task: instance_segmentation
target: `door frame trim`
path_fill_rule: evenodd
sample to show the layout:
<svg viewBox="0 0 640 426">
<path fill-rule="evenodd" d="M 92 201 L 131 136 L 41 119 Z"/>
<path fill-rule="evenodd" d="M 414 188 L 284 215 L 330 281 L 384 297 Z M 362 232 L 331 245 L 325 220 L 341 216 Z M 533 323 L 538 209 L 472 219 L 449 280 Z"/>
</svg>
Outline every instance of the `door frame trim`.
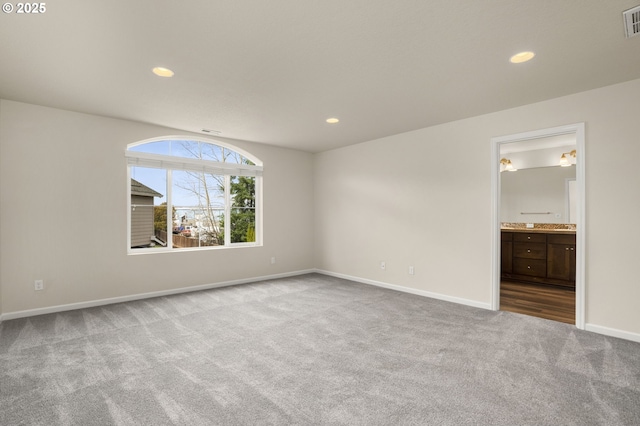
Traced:
<svg viewBox="0 0 640 426">
<path fill-rule="evenodd" d="M 499 310 L 500 306 L 500 158 L 500 146 L 503 144 L 567 134 L 575 134 L 577 151 L 576 162 L 576 189 L 578 193 L 578 201 L 576 211 L 576 328 L 585 330 L 585 250 L 586 244 L 585 227 L 585 122 L 490 138 L 492 155 L 491 192 L 492 202 L 491 221 L 492 249 L 491 276 L 492 280 L 490 302 L 491 310 Z"/>
</svg>

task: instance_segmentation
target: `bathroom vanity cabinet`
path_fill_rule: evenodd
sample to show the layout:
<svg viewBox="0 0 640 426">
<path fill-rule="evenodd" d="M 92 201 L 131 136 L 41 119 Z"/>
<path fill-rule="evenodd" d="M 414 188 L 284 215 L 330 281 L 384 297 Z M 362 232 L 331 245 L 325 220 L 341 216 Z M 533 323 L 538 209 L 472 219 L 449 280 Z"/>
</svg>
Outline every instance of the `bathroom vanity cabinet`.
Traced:
<svg viewBox="0 0 640 426">
<path fill-rule="evenodd" d="M 561 230 L 527 230 L 514 229 L 501 231 L 501 276 L 505 279 L 527 282 L 556 285 L 575 288 L 576 252 L 576 240 L 575 231 Z"/>
</svg>

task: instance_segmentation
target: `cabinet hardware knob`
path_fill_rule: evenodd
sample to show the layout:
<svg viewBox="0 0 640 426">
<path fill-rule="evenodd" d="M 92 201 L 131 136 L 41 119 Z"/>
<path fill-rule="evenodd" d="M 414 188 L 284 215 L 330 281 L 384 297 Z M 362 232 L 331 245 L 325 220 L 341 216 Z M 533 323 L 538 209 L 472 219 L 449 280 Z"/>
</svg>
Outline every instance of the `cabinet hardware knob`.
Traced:
<svg viewBox="0 0 640 426">
<path fill-rule="evenodd" d="M 567 246 L 566 250 L 568 251 L 569 249 Z"/>
<path fill-rule="evenodd" d="M 527 237 L 530 241 L 531 237 L 530 236 Z"/>
<path fill-rule="evenodd" d="M 574 251 L 574 248 L 571 248 L 571 251 Z"/>
<path fill-rule="evenodd" d="M 528 269 L 531 269 L 531 266 L 528 266 Z"/>
<path fill-rule="evenodd" d="M 529 249 L 526 251 L 529 253 L 532 251 Z"/>
</svg>

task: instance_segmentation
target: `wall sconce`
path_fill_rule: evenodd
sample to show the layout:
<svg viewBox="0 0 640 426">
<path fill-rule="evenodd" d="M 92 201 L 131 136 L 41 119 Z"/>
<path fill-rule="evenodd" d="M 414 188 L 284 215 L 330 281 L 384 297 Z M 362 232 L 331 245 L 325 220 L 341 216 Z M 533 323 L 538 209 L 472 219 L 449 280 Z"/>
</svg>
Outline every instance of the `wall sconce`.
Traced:
<svg viewBox="0 0 640 426">
<path fill-rule="evenodd" d="M 568 157 L 567 159 L 567 155 L 571 157 L 576 158 L 576 151 L 575 149 L 567 153 L 563 153 L 560 159 L 559 164 L 561 167 L 568 167 L 572 165 L 572 163 Z"/>
<path fill-rule="evenodd" d="M 500 161 L 500 165 L 505 167 L 504 168 L 504 169 L 500 171 L 508 171 L 512 172 L 513 171 L 517 171 L 517 170 L 513 165 L 509 159 L 503 158 Z"/>
</svg>

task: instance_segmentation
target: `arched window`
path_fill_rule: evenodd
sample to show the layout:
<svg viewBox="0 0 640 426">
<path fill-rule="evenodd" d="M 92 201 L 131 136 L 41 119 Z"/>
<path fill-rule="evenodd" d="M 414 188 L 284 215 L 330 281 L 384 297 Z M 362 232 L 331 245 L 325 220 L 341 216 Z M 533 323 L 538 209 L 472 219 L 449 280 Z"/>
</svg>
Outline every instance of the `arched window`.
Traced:
<svg viewBox="0 0 640 426">
<path fill-rule="evenodd" d="M 139 252 L 177 250 L 261 244 L 261 190 L 262 162 L 254 156 L 240 149 L 224 143 L 194 138 L 167 137 L 130 143 L 125 154 L 128 166 L 128 247 L 130 253 Z"/>
</svg>

